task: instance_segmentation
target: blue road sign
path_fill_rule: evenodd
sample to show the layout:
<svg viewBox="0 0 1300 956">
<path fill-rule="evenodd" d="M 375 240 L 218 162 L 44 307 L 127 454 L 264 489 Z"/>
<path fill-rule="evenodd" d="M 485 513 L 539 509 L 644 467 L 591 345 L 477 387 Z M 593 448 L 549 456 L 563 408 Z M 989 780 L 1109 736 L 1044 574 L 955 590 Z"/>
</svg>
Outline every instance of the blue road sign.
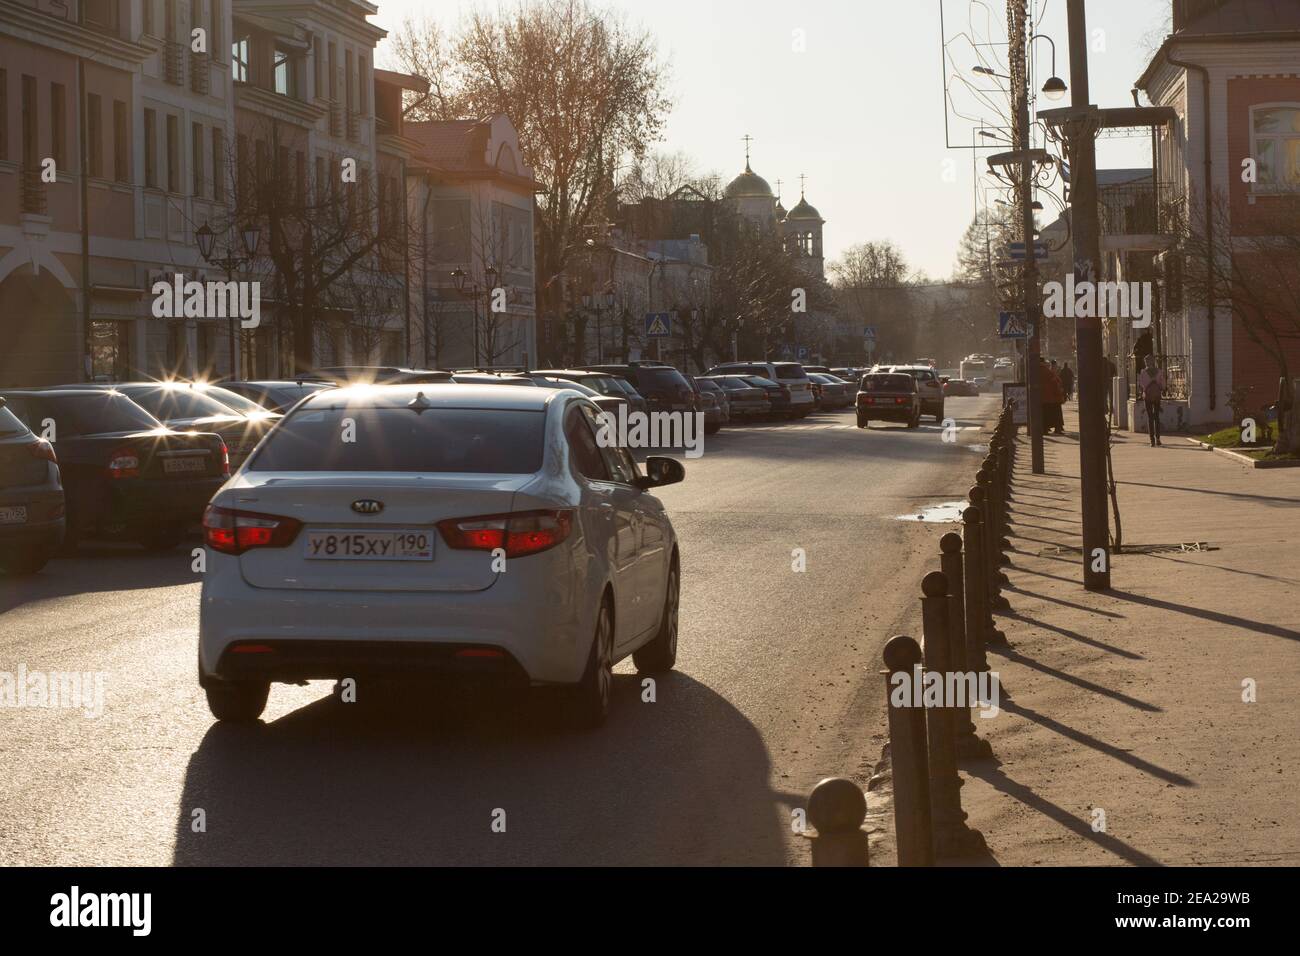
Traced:
<svg viewBox="0 0 1300 956">
<path fill-rule="evenodd" d="M 863 338 L 875 341 L 876 336 L 876 327 L 872 326 L 863 326 Z"/>
<path fill-rule="evenodd" d="M 1026 257 L 1026 247 L 1024 242 L 1013 242 L 1008 244 L 1007 251 L 1011 259 L 1016 260 L 1024 260 Z M 1034 246 L 1035 260 L 1045 260 L 1048 256 L 1048 251 L 1046 242 L 1035 241 Z"/>
<path fill-rule="evenodd" d="M 1011 339 L 1027 338 L 1029 333 L 1025 312 L 1010 312 L 1004 311 L 999 313 L 999 338 Z"/>
<path fill-rule="evenodd" d="M 666 312 L 658 313 L 645 313 L 645 336 L 650 337 L 671 337 L 671 313 Z"/>
<path fill-rule="evenodd" d="M 798 358 L 801 360 L 808 358 L 809 352 L 808 347 L 798 347 Z"/>
</svg>

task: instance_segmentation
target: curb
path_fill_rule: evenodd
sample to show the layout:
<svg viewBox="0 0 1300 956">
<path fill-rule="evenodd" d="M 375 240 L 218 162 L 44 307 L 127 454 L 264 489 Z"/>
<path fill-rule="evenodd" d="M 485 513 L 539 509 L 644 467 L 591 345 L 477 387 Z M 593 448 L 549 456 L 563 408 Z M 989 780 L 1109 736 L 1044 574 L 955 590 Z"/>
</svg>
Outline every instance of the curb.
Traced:
<svg viewBox="0 0 1300 956">
<path fill-rule="evenodd" d="M 1300 467 L 1300 459 L 1292 460 L 1258 460 L 1231 450 L 1216 447 L 1196 439 L 1188 438 L 1187 441 L 1200 447 L 1220 454 L 1251 468 L 1277 468 Z"/>
</svg>

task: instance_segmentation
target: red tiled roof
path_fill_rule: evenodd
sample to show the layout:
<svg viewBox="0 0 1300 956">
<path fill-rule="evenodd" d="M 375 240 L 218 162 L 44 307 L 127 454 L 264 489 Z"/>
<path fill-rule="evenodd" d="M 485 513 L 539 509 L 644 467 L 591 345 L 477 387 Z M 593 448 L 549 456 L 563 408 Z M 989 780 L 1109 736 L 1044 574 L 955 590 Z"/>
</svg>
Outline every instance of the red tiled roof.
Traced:
<svg viewBox="0 0 1300 956">
<path fill-rule="evenodd" d="M 407 122 L 404 126 L 404 135 L 422 144 L 421 156 L 436 165 L 450 169 L 480 168 L 483 164 L 482 150 L 483 144 L 481 139 L 473 135 L 474 128 L 485 125 L 479 120 L 458 120 L 454 121 L 433 121 Z"/>
</svg>

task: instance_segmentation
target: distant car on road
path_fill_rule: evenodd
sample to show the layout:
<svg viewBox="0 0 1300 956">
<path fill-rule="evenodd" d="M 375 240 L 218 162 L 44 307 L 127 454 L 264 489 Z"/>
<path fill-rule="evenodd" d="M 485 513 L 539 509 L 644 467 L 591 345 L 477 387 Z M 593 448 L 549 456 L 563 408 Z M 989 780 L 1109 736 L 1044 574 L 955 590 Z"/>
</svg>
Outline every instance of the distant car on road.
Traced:
<svg viewBox="0 0 1300 956">
<path fill-rule="evenodd" d="M 332 386 L 328 383 L 305 380 L 274 380 L 224 381 L 219 384 L 223 389 L 243 396 L 268 410 L 282 414 L 307 395 Z"/>
<path fill-rule="evenodd" d="M 978 385 L 974 382 L 963 380 L 965 379 L 950 379 L 945 382 L 943 386 L 945 396 L 978 396 L 980 393 Z"/>
<path fill-rule="evenodd" d="M 916 379 L 912 375 L 905 373 L 871 372 L 862 377 L 856 399 L 857 426 L 866 429 L 873 420 L 905 423 L 909 429 L 918 428 L 921 415 L 921 400 Z"/>
<path fill-rule="evenodd" d="M 535 379 L 539 376 L 570 380 L 585 388 L 606 396 L 620 399 L 629 406 L 629 411 L 645 412 L 648 408 L 645 400 L 625 378 L 608 373 L 576 369 L 543 369 L 530 372 Z"/>
<path fill-rule="evenodd" d="M 742 380 L 755 387 L 763 389 L 769 399 L 769 418 L 788 418 L 793 417 L 791 411 L 791 394 L 788 387 L 765 377 L 757 375 L 741 375 Z"/>
<path fill-rule="evenodd" d="M 575 722 L 597 726 L 608 714 L 615 663 L 629 655 L 644 674 L 672 669 L 676 659 L 680 563 L 676 533 L 653 488 L 683 480 L 683 466 L 672 458 L 649 457 L 644 477 L 626 448 L 601 446 L 596 405 L 567 389 L 435 385 L 333 390 L 312 395 L 290 413 L 237 476 L 212 500 L 203 520 L 209 557 L 200 600 L 199 677 L 213 715 L 222 721 L 253 722 L 263 712 L 271 683 L 355 677 L 364 695 L 367 680 L 480 679 L 561 690 Z M 353 419 L 366 442 L 337 441 L 343 419 Z"/>
<path fill-rule="evenodd" d="M 789 394 L 785 409 L 779 410 L 774 405 L 773 414 L 784 414 L 790 418 L 804 417 L 815 409 L 815 398 L 811 383 L 802 365 L 794 362 L 726 362 L 707 370 L 706 375 L 735 374 L 759 376 L 773 381 L 786 388 Z"/>
<path fill-rule="evenodd" d="M 51 443 L 40 438 L 6 407 L 6 399 L 0 396 L 0 573 L 14 575 L 32 574 L 40 570 L 62 543 L 65 530 L 65 498 L 55 452 Z"/>
<path fill-rule="evenodd" d="M 855 386 L 839 377 L 826 373 L 809 372 L 809 378 L 821 384 L 821 397 L 822 407 L 828 409 L 836 409 L 851 406 L 854 402 Z"/>
<path fill-rule="evenodd" d="M 701 380 L 716 382 L 727 393 L 729 420 L 736 420 L 768 417 L 771 413 L 771 402 L 765 389 L 749 382 L 742 376 L 700 376 Z"/>
<path fill-rule="evenodd" d="M 929 365 L 878 365 L 871 372 L 896 373 L 905 373 L 911 375 L 917 382 L 922 415 L 931 415 L 937 423 L 944 419 L 944 391 L 938 375 Z"/>
<path fill-rule="evenodd" d="M 113 390 L 89 387 L 84 389 L 6 390 L 7 408 L 30 428 L 51 423 L 66 499 L 65 551 L 86 537 L 134 541 L 151 550 L 169 550 L 182 540 L 188 526 L 198 522 L 209 499 L 231 474 L 226 444 L 218 434 L 170 430 L 124 394 Z"/>
<path fill-rule="evenodd" d="M 635 389 L 646 401 L 648 411 L 668 411 L 691 412 L 701 410 L 696 390 L 680 371 L 671 366 L 653 362 L 632 362 L 627 364 L 610 364 L 579 366 L 579 370 L 603 372 L 621 377 L 632 383 Z"/>
</svg>

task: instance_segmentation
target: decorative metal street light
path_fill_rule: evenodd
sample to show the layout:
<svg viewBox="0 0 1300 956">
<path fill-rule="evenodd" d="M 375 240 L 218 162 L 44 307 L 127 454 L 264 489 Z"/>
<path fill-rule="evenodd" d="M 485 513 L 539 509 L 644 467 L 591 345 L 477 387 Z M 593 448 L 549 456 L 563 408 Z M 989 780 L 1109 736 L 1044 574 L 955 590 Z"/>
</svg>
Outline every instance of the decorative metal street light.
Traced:
<svg viewBox="0 0 1300 956">
<path fill-rule="evenodd" d="M 233 281 L 234 272 L 245 268 L 255 258 L 260 241 L 260 227 L 255 223 L 245 223 L 240 232 L 245 255 L 234 255 L 233 243 L 227 245 L 225 253 L 217 256 L 217 235 L 206 222 L 195 231 L 195 237 L 201 257 L 207 262 L 225 270 L 227 282 Z M 236 322 L 238 317 L 233 310 L 228 319 L 228 346 L 230 357 L 230 373 L 232 379 L 238 377 L 238 352 L 236 344 Z"/>
<path fill-rule="evenodd" d="M 1048 35 L 1036 34 L 1029 38 L 1029 43 L 1036 39 L 1043 39 L 1049 42 L 1052 52 L 1052 60 L 1051 75 L 1042 88 L 1043 93 L 1047 99 L 1054 102 L 1060 100 L 1066 95 L 1068 88 L 1064 81 L 1056 75 L 1056 50 L 1054 42 Z"/>
</svg>

